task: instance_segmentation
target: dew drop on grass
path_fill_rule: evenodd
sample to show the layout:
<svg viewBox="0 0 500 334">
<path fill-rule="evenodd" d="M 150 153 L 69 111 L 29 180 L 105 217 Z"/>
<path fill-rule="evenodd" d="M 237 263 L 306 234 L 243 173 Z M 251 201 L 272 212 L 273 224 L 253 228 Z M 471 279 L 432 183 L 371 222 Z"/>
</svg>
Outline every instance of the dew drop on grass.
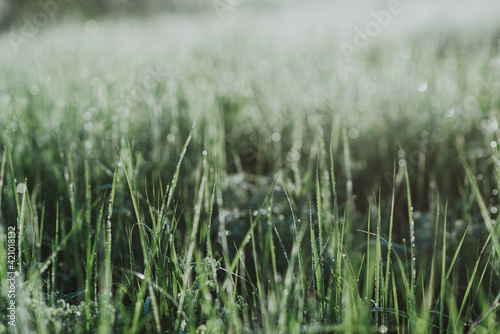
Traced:
<svg viewBox="0 0 500 334">
<path fill-rule="evenodd" d="M 207 151 L 205 150 L 203 150 L 202 155 L 205 156 L 207 155 Z"/>
<path fill-rule="evenodd" d="M 309 115 L 307 118 L 307 120 L 308 124 L 313 126 L 317 124 L 318 120 L 316 116 L 314 115 Z"/>
<path fill-rule="evenodd" d="M 83 117 L 86 121 L 90 121 L 92 118 L 92 114 L 90 110 L 90 108 L 88 111 L 84 113 Z"/>
<path fill-rule="evenodd" d="M 301 155 L 298 151 L 294 151 L 296 152 L 292 153 L 292 159 L 295 161 L 299 161 L 301 157 Z M 297 164 L 294 164 L 297 169 L 298 171 L 298 167 Z"/>
<path fill-rule="evenodd" d="M 280 133 L 276 132 L 275 131 L 272 135 L 272 140 L 276 142 L 278 142 L 281 138 L 281 137 Z"/>
<path fill-rule="evenodd" d="M 422 93 L 426 91 L 428 87 L 427 82 L 423 81 L 419 84 L 418 91 Z"/>
<path fill-rule="evenodd" d="M 348 131 L 348 135 L 351 139 L 355 139 L 358 138 L 359 134 L 359 133 L 358 129 L 354 128 L 352 128 Z"/>
<path fill-rule="evenodd" d="M 34 96 L 38 95 L 40 91 L 39 87 L 36 85 L 34 85 L 30 87 L 30 93 Z"/>
<path fill-rule="evenodd" d="M 381 325 L 378 330 L 379 330 L 379 333 L 385 333 L 389 330 L 388 329 L 386 326 L 382 325 Z"/>
<path fill-rule="evenodd" d="M 113 135 L 114 135 L 113 131 L 109 130 L 105 132 L 105 135 L 106 139 L 111 140 L 113 139 Z"/>
<path fill-rule="evenodd" d="M 92 123 L 90 122 L 86 122 L 88 123 L 85 123 L 84 127 L 85 131 L 90 132 L 92 131 L 94 127 Z"/>
<path fill-rule="evenodd" d="M 492 148 L 496 148 L 498 145 L 499 144 L 495 141 L 491 141 L 490 144 L 490 145 Z"/>
<path fill-rule="evenodd" d="M 356 164 L 356 166 L 358 170 L 362 170 L 366 169 L 367 165 L 367 162 L 364 160 L 359 160 Z"/>
<path fill-rule="evenodd" d="M 21 194 L 25 193 L 26 189 L 26 185 L 23 183 L 19 183 L 17 186 L 16 192 Z"/>
</svg>

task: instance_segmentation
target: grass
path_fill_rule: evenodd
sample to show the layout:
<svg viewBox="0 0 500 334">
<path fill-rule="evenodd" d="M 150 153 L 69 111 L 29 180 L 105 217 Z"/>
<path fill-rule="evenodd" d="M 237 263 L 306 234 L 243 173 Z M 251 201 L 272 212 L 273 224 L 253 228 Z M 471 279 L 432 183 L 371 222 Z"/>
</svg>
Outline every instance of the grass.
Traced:
<svg viewBox="0 0 500 334">
<path fill-rule="evenodd" d="M 475 34 L 441 29 L 429 39 L 425 31 L 411 33 L 405 40 L 377 39 L 348 64 L 329 38 L 295 44 L 251 37 L 242 27 L 229 31 L 210 30 L 203 40 L 188 36 L 182 40 L 166 29 L 164 46 L 146 41 L 156 22 L 130 28 L 121 20 L 101 22 L 99 37 L 86 37 L 77 21 L 47 28 L 18 54 L 3 52 L 0 61 L 0 159 L 0 283 L 2 332 L 175 332 L 179 333 L 328 332 L 494 332 L 500 330 L 500 226 L 498 222 L 499 176 L 498 129 L 500 62 L 497 27 Z M 7 228 L 16 228 L 16 327 L 9 326 L 6 308 L 9 302 Z M 136 42 L 120 41 L 122 30 L 128 30 Z M 188 18 L 177 19 L 173 24 L 190 27 Z M 7 36 L 0 36 L 1 49 L 9 45 Z"/>
</svg>

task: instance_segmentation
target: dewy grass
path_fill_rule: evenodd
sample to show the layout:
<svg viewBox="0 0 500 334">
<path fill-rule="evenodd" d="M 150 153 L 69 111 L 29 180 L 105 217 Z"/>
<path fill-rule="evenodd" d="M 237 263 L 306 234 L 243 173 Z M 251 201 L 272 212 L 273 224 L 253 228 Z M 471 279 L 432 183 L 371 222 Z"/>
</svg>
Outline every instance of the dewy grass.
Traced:
<svg viewBox="0 0 500 334">
<path fill-rule="evenodd" d="M 307 50 L 283 45 L 283 52 L 241 32 L 213 33 L 220 48 L 212 48 L 213 38 L 193 46 L 182 40 L 143 57 L 146 47 L 132 46 L 129 53 L 119 53 L 104 39 L 83 37 L 79 46 L 48 37 L 80 30 L 68 23 L 33 41 L 19 58 L 6 52 L 0 60 L 0 150 L 0 241 L 0 332 L 79 333 L 196 332 L 200 333 L 325 332 L 499 332 L 500 260 L 498 129 L 498 32 L 486 30 L 481 40 L 449 32 L 430 39 L 422 32 L 401 41 L 374 42 L 347 66 L 337 58 L 331 43 L 309 42 Z M 8 270 L 7 228 L 16 228 L 15 269 Z M 15 300 L 17 329 L 10 329 L 5 305 Z M 17 272 L 15 299 L 9 298 L 11 272 Z M 53 60 L 64 44 L 63 62 Z M 112 29 L 103 22 L 102 31 L 113 35 Z M 485 82 L 473 79 L 487 72 Z M 453 145 L 456 140 L 463 143 L 458 152 Z M 58 81 L 53 73 L 66 73 Z M 140 37 L 143 27 L 132 33 Z M 231 188 L 232 177 L 240 181 Z"/>
<path fill-rule="evenodd" d="M 111 219 L 113 214 L 113 207 L 116 191 L 116 185 L 118 173 L 118 164 L 114 172 L 112 186 L 109 198 L 108 211 L 106 222 L 104 247 L 105 251 L 103 267 L 99 269 L 103 275 L 101 283 L 102 289 L 101 293 L 102 299 L 100 303 L 102 310 L 100 317 L 99 316 L 98 332 L 103 333 L 109 332 L 111 329 L 113 324 L 111 299 L 112 289 L 111 291 L 113 269 L 111 261 L 112 243 L 112 223 Z M 100 211 L 98 223 L 100 221 L 101 223 L 104 209 L 104 200 L 103 202 Z M 97 245 L 97 241 L 101 230 L 100 226 L 103 224 L 98 224 L 97 229 L 96 241 L 94 245 Z M 96 278 L 95 277 L 97 283 L 97 276 Z"/>
</svg>

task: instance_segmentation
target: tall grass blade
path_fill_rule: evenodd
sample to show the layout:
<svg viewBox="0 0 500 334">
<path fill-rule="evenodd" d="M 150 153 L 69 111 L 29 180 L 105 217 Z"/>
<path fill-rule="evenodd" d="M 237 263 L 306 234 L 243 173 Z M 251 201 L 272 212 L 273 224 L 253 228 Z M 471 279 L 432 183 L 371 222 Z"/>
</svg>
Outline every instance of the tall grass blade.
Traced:
<svg viewBox="0 0 500 334">
<path fill-rule="evenodd" d="M 117 178 L 118 174 L 118 165 L 117 163 L 113 176 L 113 180 L 109 200 L 108 209 L 108 213 L 106 221 L 105 239 L 104 246 L 105 253 L 104 254 L 104 264 L 100 271 L 104 273 L 101 283 L 101 299 L 102 311 L 100 319 L 99 318 L 98 332 L 103 334 L 105 333 L 109 333 L 112 327 L 112 316 L 111 295 L 112 276 L 113 270 L 111 262 L 112 244 L 112 225 L 113 207 L 115 199 Z M 101 207 L 101 212 L 103 211 Z"/>
<path fill-rule="evenodd" d="M 415 293 L 416 285 L 416 265 L 415 242 L 415 223 L 413 215 L 413 207 L 412 203 L 410 185 L 410 181 L 407 167 L 405 161 L 405 176 L 407 192 L 408 211 L 408 215 L 410 227 L 410 243 L 411 265 L 410 283 L 409 308 L 408 312 L 409 316 L 409 329 L 412 333 L 416 330 L 415 325 L 416 327 L 416 297 Z"/>
</svg>

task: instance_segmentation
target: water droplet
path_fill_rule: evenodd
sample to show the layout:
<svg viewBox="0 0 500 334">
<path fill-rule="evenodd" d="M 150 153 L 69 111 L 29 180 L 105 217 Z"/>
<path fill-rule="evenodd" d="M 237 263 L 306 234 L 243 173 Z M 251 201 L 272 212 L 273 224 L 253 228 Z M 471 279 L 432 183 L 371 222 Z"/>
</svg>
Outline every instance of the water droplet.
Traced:
<svg viewBox="0 0 500 334">
<path fill-rule="evenodd" d="M 39 87 L 36 85 L 34 85 L 30 87 L 30 93 L 34 96 L 38 95 L 40 91 Z"/>
<path fill-rule="evenodd" d="M 203 150 L 202 155 L 205 156 L 207 155 L 207 151 L 205 150 Z"/>
<path fill-rule="evenodd" d="M 299 160 L 301 156 L 299 152 L 295 150 L 293 152 L 292 151 L 290 156 L 293 161 L 297 161 Z"/>
<path fill-rule="evenodd" d="M 359 133 L 358 129 L 354 128 L 352 128 L 348 131 L 348 135 L 351 139 L 355 139 L 358 138 L 359 134 Z"/>
<path fill-rule="evenodd" d="M 386 326 L 382 325 L 381 325 L 378 330 L 379 330 L 379 333 L 385 333 L 389 330 L 388 329 Z"/>
<path fill-rule="evenodd" d="M 167 141 L 171 142 L 175 141 L 175 135 L 171 133 L 167 136 Z"/>
<path fill-rule="evenodd" d="M 86 122 L 88 123 L 85 123 L 84 127 L 85 131 L 90 132 L 94 129 L 92 128 L 94 128 L 92 123 L 90 122 Z"/>
<path fill-rule="evenodd" d="M 25 194 L 26 189 L 26 185 L 23 183 L 19 183 L 17 186 L 17 193 L 23 194 L 24 192 Z"/>
<path fill-rule="evenodd" d="M 491 141 L 490 144 L 490 145 L 492 148 L 496 148 L 498 145 L 499 144 L 495 141 Z"/>
<path fill-rule="evenodd" d="M 418 89 L 418 91 L 422 93 L 426 91 L 428 87 L 427 82 L 424 81 L 420 83 Z"/>
<path fill-rule="evenodd" d="M 281 138 L 281 137 L 280 133 L 276 132 L 275 131 L 272 135 L 272 140 L 276 142 L 280 140 Z"/>
<path fill-rule="evenodd" d="M 367 162 L 364 160 L 359 160 L 356 164 L 357 169 L 362 170 L 366 169 L 367 165 Z"/>
<path fill-rule="evenodd" d="M 308 124 L 313 126 L 317 124 L 318 120 L 318 118 L 314 115 L 309 115 L 307 118 L 307 120 Z"/>
</svg>

